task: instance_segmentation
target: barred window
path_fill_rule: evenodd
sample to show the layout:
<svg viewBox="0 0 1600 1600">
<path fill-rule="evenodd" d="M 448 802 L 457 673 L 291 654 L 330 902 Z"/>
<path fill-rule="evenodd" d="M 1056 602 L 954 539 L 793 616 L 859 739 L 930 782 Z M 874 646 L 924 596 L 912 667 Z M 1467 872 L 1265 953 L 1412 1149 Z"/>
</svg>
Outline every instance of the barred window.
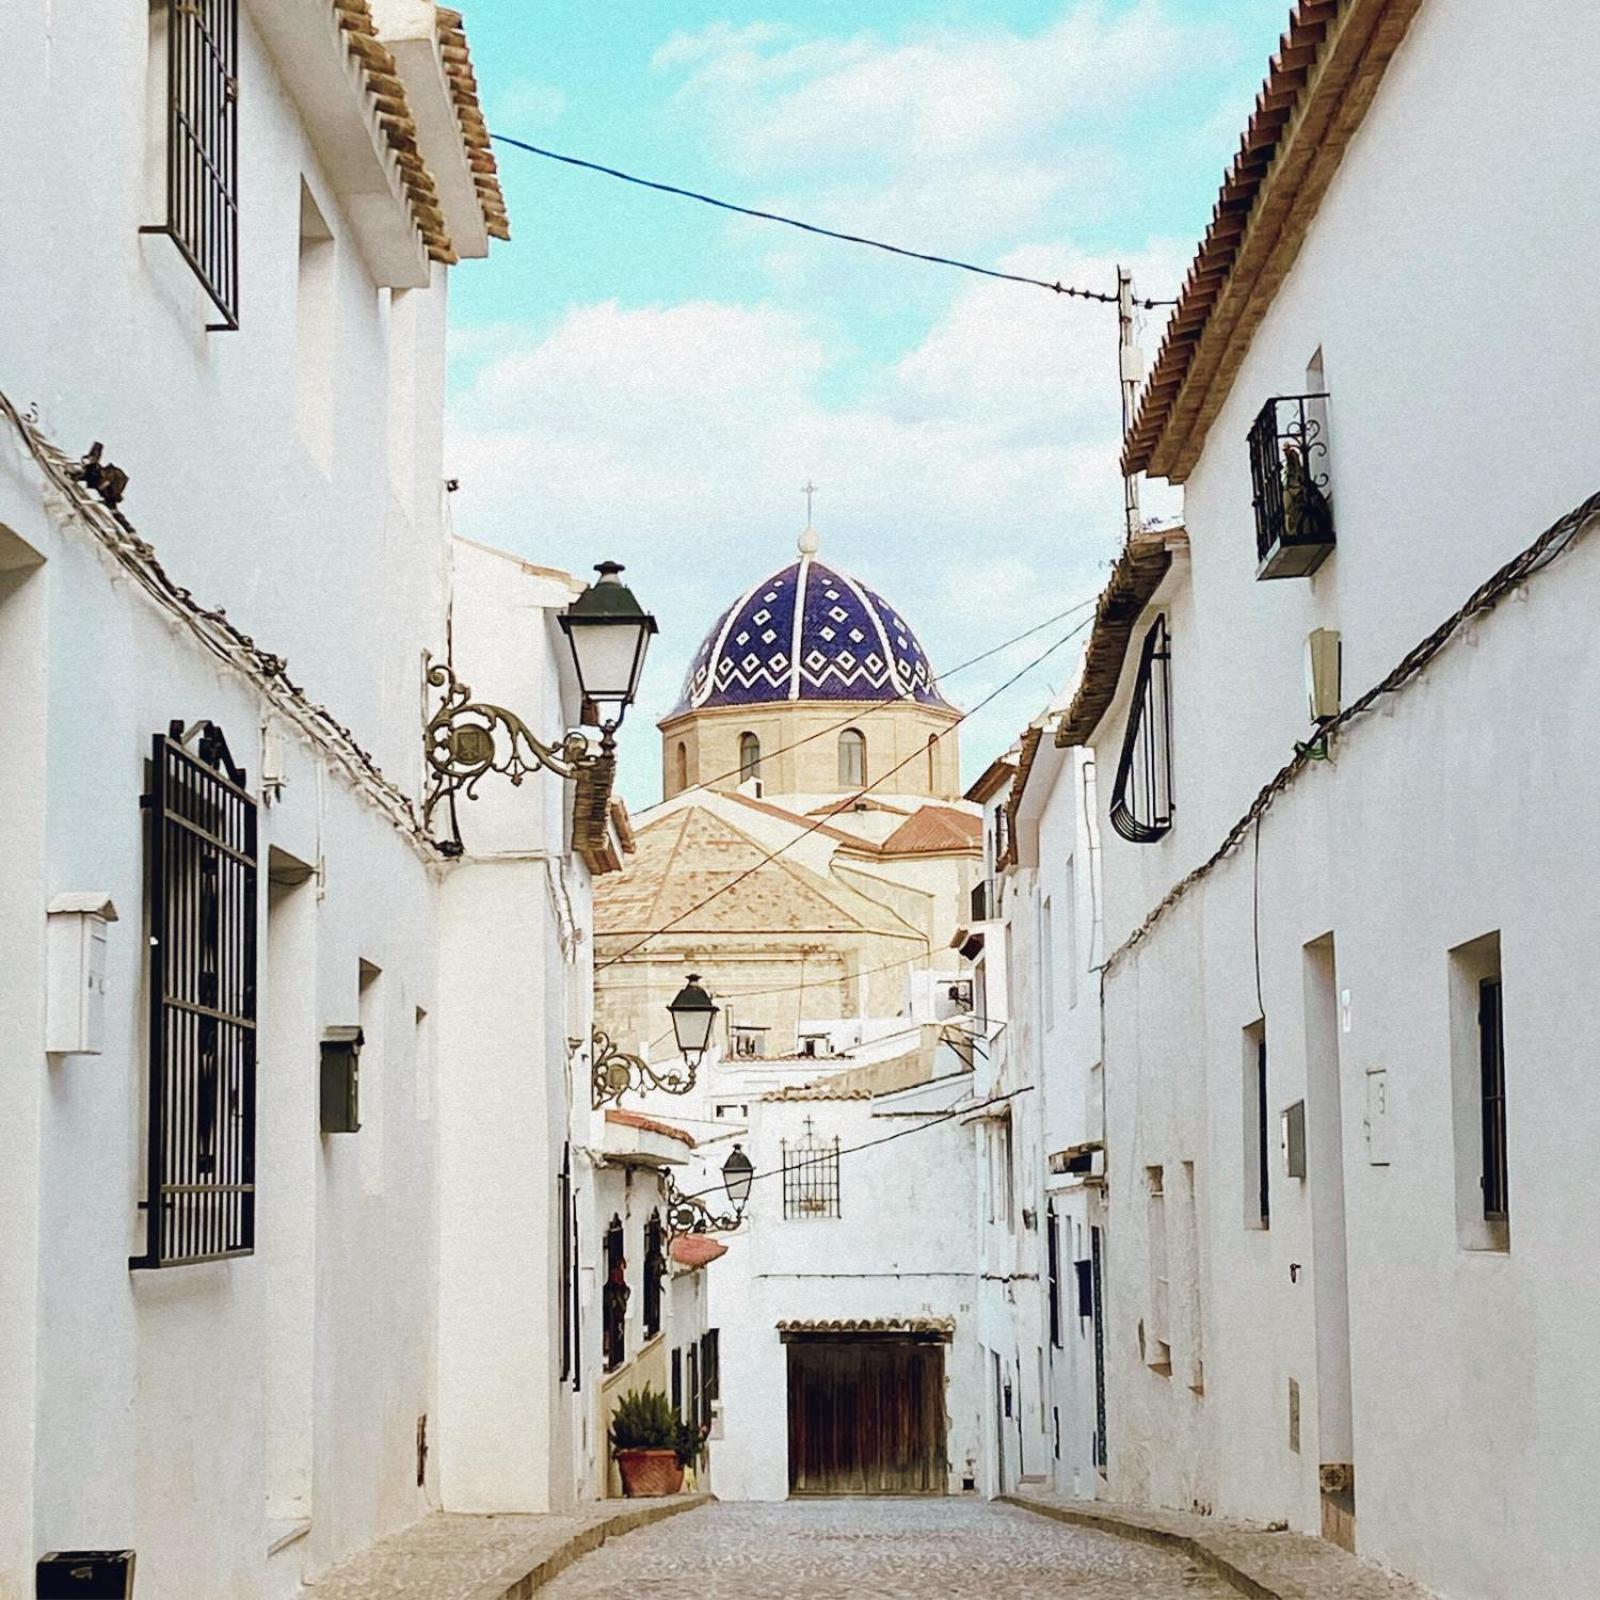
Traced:
<svg viewBox="0 0 1600 1600">
<path fill-rule="evenodd" d="M 816 1138 L 811 1118 L 807 1118 L 804 1127 L 804 1138 L 798 1142 L 781 1141 L 784 1215 L 786 1219 L 841 1216 L 838 1136 L 829 1141 Z"/>
<path fill-rule="evenodd" d="M 624 1228 L 620 1216 L 614 1214 L 604 1236 L 604 1265 L 605 1273 L 602 1294 L 603 1338 L 603 1355 L 604 1369 L 609 1372 L 622 1365 L 626 1355 L 626 1332 L 627 1312 L 631 1291 L 626 1279 Z"/>
<path fill-rule="evenodd" d="M 1165 617 L 1158 617 L 1145 635 L 1110 806 L 1110 820 L 1119 835 L 1133 843 L 1155 843 L 1171 830 L 1173 815 L 1171 725 L 1170 644 Z"/>
<path fill-rule="evenodd" d="M 199 725 L 196 751 L 189 752 L 180 722 L 153 740 L 150 792 L 142 800 L 148 814 L 149 1084 L 144 1256 L 133 1258 L 132 1267 L 155 1268 L 250 1254 L 254 1249 L 257 950 L 257 810 L 220 730 L 210 722 Z"/>
<path fill-rule="evenodd" d="M 661 1332 L 663 1285 L 668 1271 L 665 1254 L 665 1234 L 659 1210 L 651 1213 L 644 1226 L 643 1298 L 642 1314 L 644 1338 L 651 1338 Z"/>
<path fill-rule="evenodd" d="M 164 75 L 165 218 L 140 230 L 169 235 L 222 318 L 207 326 L 213 330 L 231 330 L 239 327 L 238 192 L 238 0 L 153 0 L 151 72 Z"/>
</svg>

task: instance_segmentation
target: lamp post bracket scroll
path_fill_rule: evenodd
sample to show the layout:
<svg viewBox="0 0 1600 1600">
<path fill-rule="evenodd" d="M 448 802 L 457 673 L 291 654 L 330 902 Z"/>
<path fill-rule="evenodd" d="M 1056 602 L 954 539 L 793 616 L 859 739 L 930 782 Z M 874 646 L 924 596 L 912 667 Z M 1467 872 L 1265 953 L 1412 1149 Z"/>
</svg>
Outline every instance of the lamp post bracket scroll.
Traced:
<svg viewBox="0 0 1600 1600">
<path fill-rule="evenodd" d="M 570 649 L 578 682 L 583 722 L 600 730 L 598 749 L 584 732 L 570 729 L 554 741 L 541 740 L 514 710 L 476 698 L 447 661 L 430 662 L 425 676 L 429 686 L 443 691 L 443 700 L 425 726 L 424 741 L 429 780 L 423 806 L 424 824 L 430 826 L 437 806 L 448 801 L 453 835 L 439 846 L 447 855 L 460 855 L 463 848 L 455 815 L 456 796 L 476 799 L 479 784 L 491 772 L 502 774 L 515 786 L 541 767 L 566 781 L 614 759 L 615 734 L 637 694 L 648 646 L 658 627 L 618 576 L 624 569 L 614 562 L 600 563 L 597 577 L 558 619 Z"/>
<path fill-rule="evenodd" d="M 719 1214 L 712 1211 L 701 1193 L 685 1194 L 678 1190 L 673 1173 L 668 1168 L 662 1174 L 669 1236 L 676 1238 L 685 1235 L 735 1231 L 741 1225 L 755 1176 L 753 1164 L 740 1145 L 735 1144 L 722 1168 L 723 1186 L 733 1207 L 732 1212 Z"/>
</svg>

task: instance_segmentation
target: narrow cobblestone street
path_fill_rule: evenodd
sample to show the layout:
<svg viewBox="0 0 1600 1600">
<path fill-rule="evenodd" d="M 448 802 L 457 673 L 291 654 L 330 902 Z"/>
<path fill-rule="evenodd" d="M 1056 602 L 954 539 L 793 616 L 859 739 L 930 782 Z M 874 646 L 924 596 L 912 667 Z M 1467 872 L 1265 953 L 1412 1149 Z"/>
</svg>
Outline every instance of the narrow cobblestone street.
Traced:
<svg viewBox="0 0 1600 1600">
<path fill-rule="evenodd" d="M 1182 1559 L 1107 1535 L 1069 1527 L 1016 1509 L 970 1500 L 887 1499 L 866 1501 L 830 1500 L 708 1506 L 608 1543 L 541 1591 L 554 1600 L 609 1600 L 613 1597 L 667 1595 L 697 1600 L 831 1600 L 917 1596 L 921 1600 L 959 1600 L 963 1597 L 1015 1600 L 1220 1600 L 1236 1591 Z"/>
</svg>

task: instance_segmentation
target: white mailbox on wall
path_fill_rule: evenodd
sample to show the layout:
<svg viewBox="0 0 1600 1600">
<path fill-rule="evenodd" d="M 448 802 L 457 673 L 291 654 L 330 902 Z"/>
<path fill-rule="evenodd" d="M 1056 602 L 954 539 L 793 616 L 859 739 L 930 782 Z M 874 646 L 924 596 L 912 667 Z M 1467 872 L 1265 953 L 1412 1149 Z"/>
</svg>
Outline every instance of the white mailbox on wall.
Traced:
<svg viewBox="0 0 1600 1600">
<path fill-rule="evenodd" d="M 104 1050 L 107 926 L 118 918 L 110 897 L 97 891 L 59 894 L 49 903 L 47 923 L 47 986 L 46 1052 L 53 1054 L 100 1054 Z"/>
</svg>

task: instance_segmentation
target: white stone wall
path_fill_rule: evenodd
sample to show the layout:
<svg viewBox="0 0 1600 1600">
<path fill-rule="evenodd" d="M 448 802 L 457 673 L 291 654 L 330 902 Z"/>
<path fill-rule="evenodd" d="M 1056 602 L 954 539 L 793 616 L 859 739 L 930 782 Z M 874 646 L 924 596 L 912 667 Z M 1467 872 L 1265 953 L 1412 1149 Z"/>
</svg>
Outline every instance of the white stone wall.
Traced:
<svg viewBox="0 0 1600 1600">
<path fill-rule="evenodd" d="M 569 1448 L 545 1380 L 554 1293 L 549 1129 L 565 1126 L 569 969 L 586 961 L 587 879 L 566 857 L 564 790 L 551 778 L 462 811 L 470 857 L 452 866 L 402 831 L 329 754 L 138 590 L 59 504 L 0 419 L 0 659 L 8 695 L 8 753 L 0 765 L 0 943 L 9 976 L 0 1003 L 0 1183 L 9 1221 L 0 1251 L 0 1592 L 31 1593 L 33 1561 L 46 1548 L 132 1547 L 142 1593 L 242 1600 L 297 1593 L 300 1580 L 440 1504 L 538 1510 L 573 1493 L 549 1464 Z M 572 587 L 511 565 L 490 585 L 521 628 L 480 642 L 481 574 L 451 573 L 441 512 L 445 273 L 403 294 L 379 291 L 306 124 L 305 85 L 283 81 L 241 10 L 241 329 L 207 334 L 200 292 L 167 239 L 146 234 L 146 8 L 12 8 L 0 57 L 1 204 L 14 245 L 0 258 L 0 388 L 73 455 L 97 439 L 132 479 L 124 508 L 173 580 L 274 652 L 409 796 L 422 786 L 423 652 L 445 649 L 453 590 L 457 659 L 553 733 L 577 712 L 548 621 Z M 139 1247 L 147 1070 L 142 811 L 150 737 L 174 719 L 217 722 L 259 796 L 268 747 L 284 781 L 261 813 L 257 1251 L 249 1258 L 154 1273 L 128 1271 Z M 99 1056 L 44 1056 L 43 908 L 54 894 L 90 889 L 110 896 L 106 1049 Z M 333 233 L 319 431 L 295 393 L 302 184 Z M 318 1040 L 327 1027 L 360 1022 L 367 1034 L 360 1133 L 318 1135 Z M 521 1426 L 513 1450 L 467 1466 L 509 1417 Z M 428 1416 L 426 1483 L 416 1484 L 418 1419 Z M 480 1336 L 514 1314 L 516 1336 L 488 1350 Z M 504 1368 L 540 1374 L 521 1391 Z"/>
<path fill-rule="evenodd" d="M 1110 1260 L 1111 1496 L 1319 1528 L 1318 1464 L 1354 1460 L 1357 1549 L 1462 1600 L 1583 1591 L 1597 1553 L 1579 1486 L 1595 1477 L 1593 1406 L 1573 1384 L 1600 1301 L 1600 1274 L 1570 1251 L 1572 1223 L 1596 1197 L 1578 1133 L 1599 1111 L 1582 1044 L 1593 1028 L 1585 896 L 1599 842 L 1576 795 L 1597 668 L 1590 623 L 1600 556 L 1585 543 L 1530 581 L 1298 779 L 1251 838 L 1107 977 L 1105 1074 L 1114 1235 Z M 1596 140 L 1581 105 L 1598 59 L 1585 7 L 1564 2 L 1512 37 L 1490 4 L 1423 5 L 1263 322 L 1184 491 L 1190 548 L 1155 599 L 1172 626 L 1176 826 L 1159 846 L 1132 847 L 1105 831 L 1106 945 L 1112 952 L 1180 875 L 1211 854 L 1258 789 L 1309 734 L 1302 683 L 1305 634 L 1318 625 L 1342 632 L 1346 704 L 1384 675 L 1501 564 L 1596 487 L 1593 322 L 1552 312 L 1590 272 L 1600 229 L 1595 193 L 1563 182 Z M 1298 392 L 1319 347 L 1327 373 L 1337 549 L 1313 580 L 1257 583 L 1244 432 L 1267 395 Z M 1510 1251 L 1479 1249 L 1469 1226 L 1477 1173 L 1456 1153 L 1461 1043 L 1449 952 L 1497 931 L 1504 979 L 1512 1213 Z M 1269 1053 L 1271 1227 L 1252 1227 L 1246 1030 L 1265 1014 Z M 1151 1222 L 1164 1228 L 1171 1373 L 1149 1365 L 1156 1315 Z M 1278 1115 L 1302 1097 L 1308 1106 L 1308 1178 L 1288 1178 L 1278 1146 Z M 1115 706 L 1094 744 L 1101 773 L 1114 773 L 1142 622 Z M 1372 1075 L 1385 1074 L 1388 1161 L 1376 1161 L 1367 1134 Z M 1299 1392 L 1299 1451 L 1290 1442 L 1290 1381 Z M 1164 1195 L 1151 1207 L 1150 1168 L 1160 1166 Z"/>
</svg>

